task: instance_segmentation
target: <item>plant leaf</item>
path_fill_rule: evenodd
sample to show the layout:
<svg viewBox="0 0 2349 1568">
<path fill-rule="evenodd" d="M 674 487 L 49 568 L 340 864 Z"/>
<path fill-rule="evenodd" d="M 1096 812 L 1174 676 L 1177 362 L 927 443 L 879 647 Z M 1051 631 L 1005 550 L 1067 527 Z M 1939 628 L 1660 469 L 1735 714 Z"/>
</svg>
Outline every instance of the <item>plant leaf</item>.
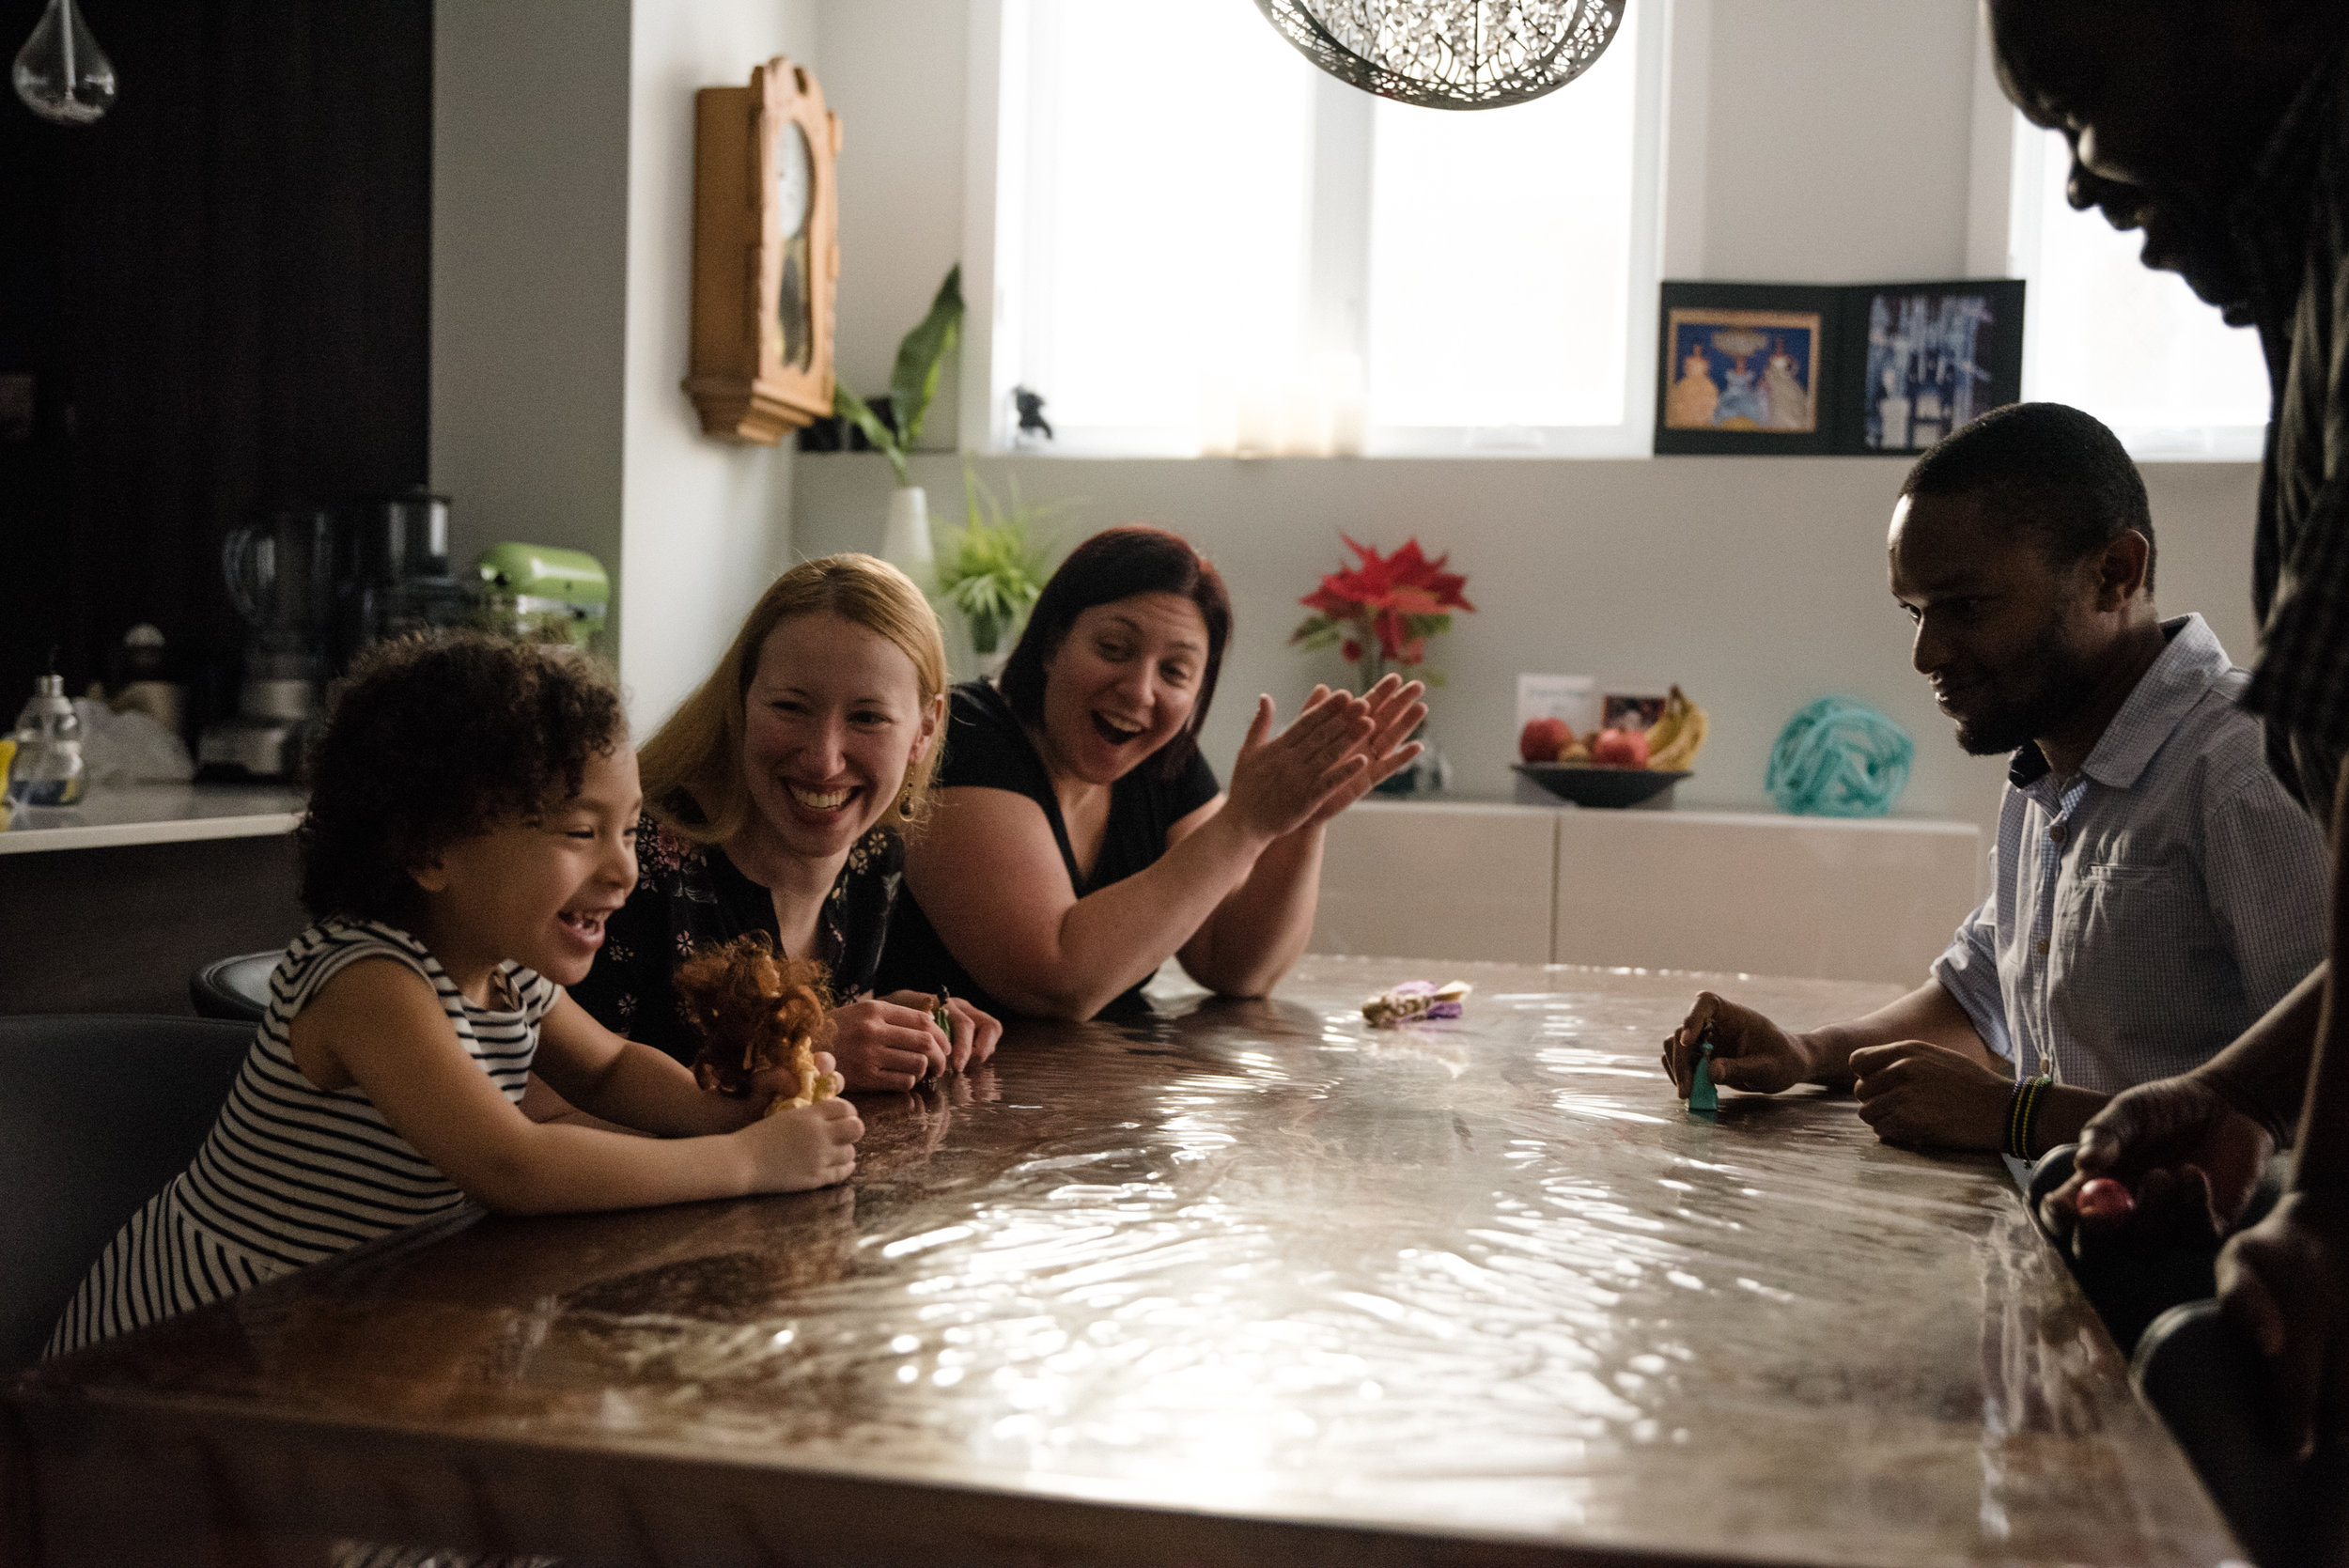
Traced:
<svg viewBox="0 0 2349 1568">
<path fill-rule="evenodd" d="M 875 447 L 889 458 L 901 487 L 910 483 L 906 462 L 896 436 L 864 401 L 843 381 L 834 380 L 834 413 L 853 423 Z"/>
<path fill-rule="evenodd" d="M 947 273 L 926 317 L 901 342 L 890 380 L 892 405 L 908 451 L 915 446 L 929 405 L 937 390 L 943 360 L 955 349 L 965 311 L 958 263 Z"/>
</svg>

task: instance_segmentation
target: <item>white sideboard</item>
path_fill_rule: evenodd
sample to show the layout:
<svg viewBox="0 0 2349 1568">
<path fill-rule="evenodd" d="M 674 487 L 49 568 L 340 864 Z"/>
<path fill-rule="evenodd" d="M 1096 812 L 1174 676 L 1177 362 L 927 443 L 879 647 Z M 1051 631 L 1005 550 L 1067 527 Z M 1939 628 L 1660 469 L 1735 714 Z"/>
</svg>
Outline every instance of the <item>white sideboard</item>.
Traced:
<svg viewBox="0 0 2349 1568">
<path fill-rule="evenodd" d="M 1972 823 L 1892 818 L 1850 820 L 1703 811 L 1612 811 L 1477 801 L 1372 800 L 1355 806 L 1330 828 L 1312 950 L 1330 954 L 1681 969 L 1917 984 L 1978 896 L 1983 846 Z"/>
</svg>

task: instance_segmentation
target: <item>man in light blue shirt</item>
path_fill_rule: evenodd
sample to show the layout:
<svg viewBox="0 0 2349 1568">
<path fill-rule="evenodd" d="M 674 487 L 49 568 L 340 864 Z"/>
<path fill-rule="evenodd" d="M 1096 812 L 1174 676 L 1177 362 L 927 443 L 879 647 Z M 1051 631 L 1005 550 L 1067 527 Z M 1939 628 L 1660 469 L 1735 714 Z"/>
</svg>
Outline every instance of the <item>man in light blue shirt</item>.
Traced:
<svg viewBox="0 0 2349 1568">
<path fill-rule="evenodd" d="M 2155 543 L 2143 484 L 2115 437 L 2092 417 L 2058 404 L 2023 404 L 1997 411 L 1949 437 L 1912 468 L 1894 511 L 1889 542 L 1892 594 L 1917 625 L 1913 657 L 1969 753 L 2013 753 L 1989 896 L 1964 923 L 1925 985 L 1873 1016 L 1797 1035 L 1708 992 L 1665 1045 L 1665 1065 L 1685 1095 L 1701 1042 L 1711 1042 L 1716 1083 L 1772 1093 L 1807 1080 L 1853 1087 L 1863 1117 L 1890 1142 L 2001 1150 L 2025 1159 L 2065 1141 L 2117 1091 L 2191 1068 L 2217 1052 L 2285 994 L 2324 955 L 2326 856 L 2317 831 L 2266 767 L 2261 723 L 2236 703 L 2248 681 L 2198 615 L 2163 621 L 2154 607 Z"/>
</svg>

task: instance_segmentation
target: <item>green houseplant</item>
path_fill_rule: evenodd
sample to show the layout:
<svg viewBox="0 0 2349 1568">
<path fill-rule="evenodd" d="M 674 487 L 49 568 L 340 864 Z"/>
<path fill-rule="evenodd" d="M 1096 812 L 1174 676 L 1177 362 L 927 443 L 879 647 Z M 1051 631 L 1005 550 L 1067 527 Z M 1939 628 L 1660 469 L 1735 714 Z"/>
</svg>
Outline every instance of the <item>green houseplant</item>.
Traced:
<svg viewBox="0 0 2349 1568">
<path fill-rule="evenodd" d="M 946 543 L 938 569 L 940 596 L 965 616 L 974 652 L 989 662 L 1008 651 L 1008 641 L 1037 598 L 1050 571 L 1050 541 L 1037 536 L 1036 527 L 1069 503 L 1029 505 L 1019 496 L 1016 479 L 1009 484 L 1010 505 L 1001 502 L 966 461 L 964 473 L 966 522 Z"/>
<path fill-rule="evenodd" d="M 925 492 L 911 482 L 907 458 L 918 440 L 926 415 L 939 385 L 944 361 L 956 346 L 965 310 L 957 264 L 947 274 L 925 317 L 900 343 L 891 377 L 887 421 L 843 381 L 835 380 L 834 412 L 856 427 L 890 461 L 897 482 L 888 506 L 880 555 L 901 569 L 926 593 L 933 589 L 934 560 Z"/>
<path fill-rule="evenodd" d="M 899 487 L 911 487 L 906 458 L 918 440 L 929 406 L 936 395 L 944 361 L 957 346 L 966 307 L 960 289 L 958 263 L 948 272 L 926 315 L 901 341 L 889 381 L 889 420 L 883 420 L 869 404 L 843 381 L 835 380 L 834 406 L 836 415 L 853 424 L 891 462 Z"/>
</svg>

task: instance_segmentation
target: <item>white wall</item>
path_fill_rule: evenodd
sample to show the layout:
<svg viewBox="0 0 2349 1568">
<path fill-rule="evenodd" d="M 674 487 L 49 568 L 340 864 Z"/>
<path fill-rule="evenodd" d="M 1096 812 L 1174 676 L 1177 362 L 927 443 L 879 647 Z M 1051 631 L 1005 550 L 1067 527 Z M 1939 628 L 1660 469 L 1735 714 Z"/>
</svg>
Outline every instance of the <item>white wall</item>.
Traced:
<svg viewBox="0 0 2349 1568">
<path fill-rule="evenodd" d="M 1964 275 L 1976 5 L 1970 0 L 1710 0 L 1703 277 L 1803 282 L 1931 279 Z"/>
<path fill-rule="evenodd" d="M 845 128 L 840 158 L 842 272 L 838 298 L 837 374 L 867 397 L 885 393 L 898 341 L 924 316 L 947 270 L 962 256 L 965 211 L 963 145 L 971 6 L 964 0 L 827 0 L 822 8 L 823 85 Z M 926 418 L 925 443 L 953 448 L 958 425 L 956 379 L 947 375 Z"/>
<path fill-rule="evenodd" d="M 1909 627 L 1887 591 L 1883 551 L 1887 519 L 1906 464 L 1891 458 L 1403 459 L 1076 459 L 1027 456 L 982 460 L 988 475 L 1013 474 L 1028 499 L 1076 501 L 1066 542 L 1103 525 L 1147 520 L 1181 532 L 1218 563 L 1233 593 L 1237 629 L 1207 737 L 1209 757 L 1226 769 L 1254 693 L 1270 691 L 1287 712 L 1314 681 L 1344 675 L 1333 654 L 1306 659 L 1285 645 L 1302 594 L 1341 563 L 1340 530 L 1393 546 L 1409 534 L 1451 553 L 1478 609 L 1434 647 L 1449 683 L 1431 697 L 1431 730 L 1455 765 L 1460 790 L 1505 797 L 1515 754 L 1514 680 L 1519 671 L 1592 674 L 1638 691 L 1678 681 L 1713 717 L 1712 736 L 1680 803 L 1767 810 L 1763 783 L 1770 743 L 1792 712 L 1821 694 L 1857 695 L 1895 717 L 1917 741 L 1917 760 L 1900 815 L 1971 819 L 1993 835 L 2003 761 L 1963 756 L 1908 660 Z M 2151 466 L 2164 608 L 2201 610 L 2239 658 L 2252 647 L 2248 582 L 2256 472 L 2243 464 Z M 797 469 L 796 543 L 801 553 L 878 549 L 889 474 L 874 455 L 804 456 Z M 959 491 L 957 458 L 917 458 L 916 477 L 942 505 Z"/>
<path fill-rule="evenodd" d="M 701 86 L 747 84 L 752 67 L 780 53 L 814 65 L 817 48 L 813 0 L 640 0 L 632 13 L 623 540 L 621 553 L 620 668 L 638 733 L 646 733 L 711 670 L 761 590 L 791 558 L 791 446 L 741 446 L 706 439 L 680 383 L 689 366 L 694 92 Z"/>
<path fill-rule="evenodd" d="M 496 539 L 519 539 L 588 549 L 614 573 L 618 662 L 640 734 L 655 723 L 715 662 L 744 610 L 789 553 L 791 455 L 787 447 L 739 447 L 703 439 L 680 383 L 689 365 L 693 94 L 700 86 L 746 84 L 753 66 L 778 53 L 811 62 L 817 46 L 814 0 L 575 0 L 557 10 L 515 0 L 437 0 L 431 481 L 454 498 L 453 525 L 460 559 Z"/>
<path fill-rule="evenodd" d="M 492 541 L 517 539 L 588 550 L 612 567 L 619 562 L 629 179 L 630 23 L 625 0 L 568 5 L 561 27 L 550 27 L 544 8 L 509 0 L 440 0 L 434 10 L 434 130 L 430 317 L 430 481 L 452 499 L 453 550 L 465 562 Z"/>
</svg>

